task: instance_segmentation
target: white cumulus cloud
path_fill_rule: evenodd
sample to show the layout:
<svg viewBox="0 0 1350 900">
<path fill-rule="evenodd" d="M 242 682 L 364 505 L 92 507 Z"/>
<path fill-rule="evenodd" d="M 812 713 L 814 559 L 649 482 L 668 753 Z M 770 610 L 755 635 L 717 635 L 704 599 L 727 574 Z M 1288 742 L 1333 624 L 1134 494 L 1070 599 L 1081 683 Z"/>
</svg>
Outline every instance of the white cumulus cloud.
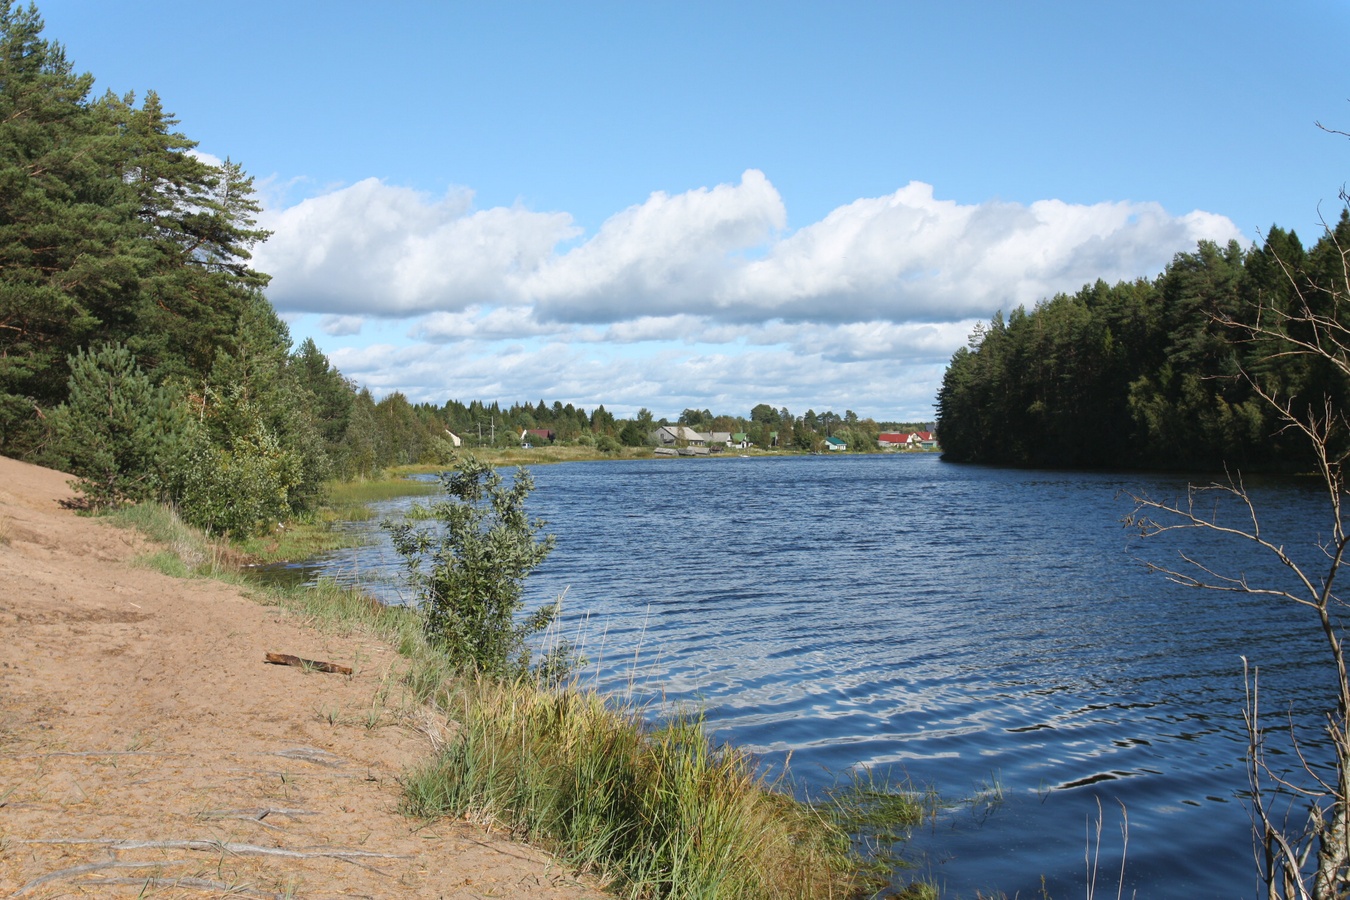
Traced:
<svg viewBox="0 0 1350 900">
<path fill-rule="evenodd" d="M 269 291 L 279 309 L 392 316 L 462 309 L 481 302 L 505 303 L 513 296 L 509 284 L 547 259 L 559 243 L 577 234 L 570 215 L 501 207 L 472 212 L 472 193 L 458 189 L 437 200 L 409 189 L 390 186 L 372 178 L 264 215 L 260 223 L 274 233 L 255 253 L 255 267 L 274 276 Z"/>
<path fill-rule="evenodd" d="M 887 197 L 857 200 L 776 243 L 765 258 L 746 263 L 718 303 L 725 316 L 754 320 L 773 316 L 812 321 L 948 321 L 1028 304 L 1062 291 L 1072 291 L 1101 277 L 1109 282 L 1157 273 L 1176 251 L 1191 248 L 1202 238 L 1223 241 L 1240 236 L 1234 223 L 1223 217 L 1199 212 L 1175 218 L 1154 203 L 1114 203 L 1075 205 L 1053 200 L 1024 205 L 997 202 L 969 205 L 935 199 L 931 185 L 914 182 Z"/>
<path fill-rule="evenodd" d="M 325 334 L 335 337 L 358 335 L 361 331 L 365 320 L 359 316 L 335 315 L 326 315 L 320 319 L 320 328 Z"/>
<path fill-rule="evenodd" d="M 264 216 L 274 235 L 256 254 L 257 267 L 275 276 L 269 292 L 280 309 L 397 317 L 425 313 L 450 313 L 425 325 L 426 336 L 447 339 L 511 327 L 525 335 L 544 333 L 543 322 L 597 325 L 697 316 L 734 325 L 785 320 L 843 323 L 959 320 L 1034 302 L 1103 278 L 1109 282 L 1156 274 L 1177 251 L 1191 249 L 1201 238 L 1225 242 L 1241 235 L 1224 216 L 1197 211 L 1174 217 L 1154 203 L 1108 202 L 1086 205 L 1047 200 L 1026 205 L 995 201 L 969 205 L 936 198 L 932 186 L 915 181 L 888 196 L 858 199 L 793 232 L 785 232 L 786 204 L 762 172 L 748 169 L 738 182 L 671 195 L 660 192 L 610 217 L 595 234 L 568 248 L 579 232 L 566 212 L 539 213 L 520 208 L 472 209 L 472 194 L 460 189 L 438 199 L 371 178 Z M 503 316 L 491 312 L 508 306 L 522 310 Z"/>
<path fill-rule="evenodd" d="M 319 313 L 318 330 L 333 338 L 379 331 L 371 340 L 405 340 L 334 350 L 333 360 L 344 372 L 379 393 L 402 389 L 413 400 L 546 398 L 631 412 L 641 405 L 672 416 L 687 406 L 743 413 L 756 403 L 856 410 L 896 418 L 926 419 L 946 362 L 980 320 L 1103 279 L 1110 282 L 1157 275 L 1177 251 L 1242 237 L 1230 219 L 1200 210 L 1176 216 L 1150 202 L 1067 203 L 1062 201 L 961 203 L 936 197 L 932 186 L 915 181 L 886 196 L 857 199 L 796 230 L 787 230 L 787 205 L 762 171 L 750 169 L 736 182 L 672 194 L 658 192 L 610 217 L 591 235 L 582 234 L 568 213 L 501 207 L 476 210 L 469 190 L 453 190 L 437 197 L 371 179 L 267 212 L 262 223 L 275 234 L 256 254 L 257 267 L 273 275 L 268 294 L 283 315 Z"/>
<path fill-rule="evenodd" d="M 760 171 L 747 170 L 739 185 L 722 185 L 671 196 L 657 191 L 644 202 L 609 217 L 596 235 L 578 247 L 549 261 L 521 285 L 542 317 L 575 322 L 603 322 L 701 311 L 745 263 L 737 254 L 764 246 L 786 223 L 786 210 L 780 195 Z"/>
</svg>

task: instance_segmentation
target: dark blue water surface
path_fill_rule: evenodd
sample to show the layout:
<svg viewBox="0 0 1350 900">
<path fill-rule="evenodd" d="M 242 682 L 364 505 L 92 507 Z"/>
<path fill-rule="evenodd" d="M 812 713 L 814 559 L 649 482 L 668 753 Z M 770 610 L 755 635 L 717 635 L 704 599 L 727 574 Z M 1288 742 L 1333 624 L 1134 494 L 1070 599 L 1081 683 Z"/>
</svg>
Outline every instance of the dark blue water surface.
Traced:
<svg viewBox="0 0 1350 900">
<path fill-rule="evenodd" d="M 593 662 L 586 677 L 600 688 L 649 702 L 687 702 L 703 709 L 717 737 L 754 750 L 776 772 L 790 756 L 789 777 L 813 793 L 854 769 L 939 792 L 947 807 L 915 836 L 908 851 L 951 898 L 995 891 L 1026 897 L 1084 895 L 1088 826 L 1104 811 L 1097 892 L 1113 896 L 1124 849 L 1126 897 L 1256 897 L 1246 790 L 1242 655 L 1261 667 L 1263 703 L 1273 724 L 1290 715 L 1304 725 L 1315 756 L 1317 711 L 1332 701 L 1324 650 L 1308 610 L 1266 598 L 1181 588 L 1146 570 L 1140 559 L 1172 563 L 1182 547 L 1224 572 L 1271 584 L 1288 578 L 1250 545 L 1192 534 L 1140 543 L 1121 522 L 1134 506 L 1126 493 L 1177 496 L 1186 482 L 1154 476 L 1016 471 L 944 464 L 931 454 L 831 457 L 691 459 L 582 463 L 537 467 L 531 508 L 557 537 L 557 549 L 527 585 L 530 607 L 564 593 L 564 630 Z M 1287 481 L 1252 486 L 1265 532 L 1312 563 L 1325 500 L 1312 486 Z M 397 602 L 397 559 L 385 542 L 325 560 L 323 573 L 362 581 Z"/>
</svg>

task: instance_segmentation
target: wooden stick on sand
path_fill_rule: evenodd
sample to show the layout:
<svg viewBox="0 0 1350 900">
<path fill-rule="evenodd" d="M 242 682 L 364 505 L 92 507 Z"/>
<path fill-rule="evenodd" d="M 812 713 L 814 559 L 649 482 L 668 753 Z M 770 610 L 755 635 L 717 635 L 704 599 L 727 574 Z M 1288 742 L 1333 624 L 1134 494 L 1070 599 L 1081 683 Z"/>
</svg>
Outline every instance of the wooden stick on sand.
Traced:
<svg viewBox="0 0 1350 900">
<path fill-rule="evenodd" d="M 335 674 L 352 675 L 353 668 L 328 662 L 305 659 L 294 655 L 268 652 L 264 659 L 268 663 L 311 669 L 327 673 Z"/>
</svg>

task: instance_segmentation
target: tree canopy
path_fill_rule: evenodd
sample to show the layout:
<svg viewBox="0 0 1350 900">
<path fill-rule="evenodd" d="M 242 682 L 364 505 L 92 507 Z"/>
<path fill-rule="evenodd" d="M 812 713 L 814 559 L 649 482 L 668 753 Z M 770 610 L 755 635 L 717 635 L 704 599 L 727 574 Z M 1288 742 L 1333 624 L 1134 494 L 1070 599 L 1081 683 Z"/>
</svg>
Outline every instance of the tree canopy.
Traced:
<svg viewBox="0 0 1350 900">
<path fill-rule="evenodd" d="M 1235 241 L 1224 246 L 1202 241 L 1193 252 L 1179 253 L 1157 278 L 1109 285 L 1102 281 L 1039 303 L 1030 312 L 1020 307 L 977 328 L 969 343 L 954 354 L 938 395 L 938 430 L 946 458 L 961 461 L 1057 467 L 1125 467 L 1197 469 L 1298 470 L 1309 465 L 1303 446 L 1283 431 L 1280 419 L 1255 390 L 1261 383 L 1300 406 L 1328 394 L 1344 404 L 1347 385 L 1314 357 L 1273 353 L 1269 341 L 1251 339 L 1250 327 L 1261 309 L 1287 309 L 1295 296 L 1313 296 L 1312 286 L 1329 276 L 1337 242 L 1350 241 L 1350 215 L 1346 214 L 1307 252 L 1294 233 L 1273 226 L 1262 244 L 1244 251 Z"/>
</svg>

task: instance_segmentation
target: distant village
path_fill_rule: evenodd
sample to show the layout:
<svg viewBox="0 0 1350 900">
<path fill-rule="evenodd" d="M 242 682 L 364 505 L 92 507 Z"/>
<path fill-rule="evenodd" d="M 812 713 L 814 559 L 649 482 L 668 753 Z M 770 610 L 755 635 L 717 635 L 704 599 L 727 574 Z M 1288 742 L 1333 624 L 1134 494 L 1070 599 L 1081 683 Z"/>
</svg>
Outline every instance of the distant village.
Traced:
<svg viewBox="0 0 1350 900">
<path fill-rule="evenodd" d="M 746 432 L 700 432 L 686 425 L 659 426 L 651 435 L 651 443 L 655 444 L 654 454 L 659 455 L 704 455 L 730 449 L 749 449 L 754 446 Z M 877 439 L 877 450 L 937 450 L 938 446 L 935 433 L 928 431 L 910 432 L 881 432 Z M 827 436 L 823 444 L 825 452 L 843 452 L 850 449 L 849 442 L 839 437 Z M 779 447 L 777 431 L 769 431 L 769 446 L 760 449 L 775 449 Z"/>
<path fill-rule="evenodd" d="M 685 425 L 662 425 L 650 433 L 648 442 L 653 448 L 653 454 L 660 456 L 701 456 L 732 450 L 744 450 L 753 449 L 774 450 L 779 448 L 779 434 L 776 430 L 767 433 L 767 446 L 757 447 L 747 432 L 708 431 L 702 432 Z M 882 432 L 877 435 L 875 449 L 882 451 L 935 451 L 939 449 L 936 434 L 930 431 Z M 559 438 L 556 431 L 545 428 L 525 428 L 520 431 L 519 440 L 523 448 L 552 444 Z M 822 442 L 823 452 L 845 452 L 852 449 L 856 452 L 859 448 L 840 437 L 826 436 Z M 462 447 L 462 438 L 447 429 L 446 434 L 454 447 Z"/>
</svg>

